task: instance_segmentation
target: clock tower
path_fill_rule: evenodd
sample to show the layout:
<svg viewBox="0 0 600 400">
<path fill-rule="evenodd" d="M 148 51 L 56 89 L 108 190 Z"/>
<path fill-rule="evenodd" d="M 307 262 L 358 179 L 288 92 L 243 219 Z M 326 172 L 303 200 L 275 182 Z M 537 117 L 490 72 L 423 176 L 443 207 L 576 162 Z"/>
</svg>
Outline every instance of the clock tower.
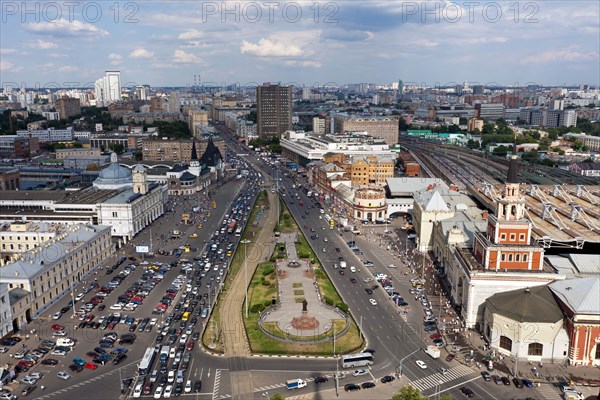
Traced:
<svg viewBox="0 0 600 400">
<path fill-rule="evenodd" d="M 137 164 L 133 171 L 132 175 L 133 179 L 133 192 L 136 193 L 145 194 L 148 192 L 147 173 L 145 168 L 141 164 Z"/>
</svg>

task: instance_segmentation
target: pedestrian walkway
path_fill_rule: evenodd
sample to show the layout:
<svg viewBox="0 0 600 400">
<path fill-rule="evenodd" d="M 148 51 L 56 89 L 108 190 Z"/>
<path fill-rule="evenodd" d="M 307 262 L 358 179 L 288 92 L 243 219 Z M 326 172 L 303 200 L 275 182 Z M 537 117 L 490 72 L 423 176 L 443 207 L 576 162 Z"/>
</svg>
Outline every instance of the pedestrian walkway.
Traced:
<svg viewBox="0 0 600 400">
<path fill-rule="evenodd" d="M 459 365 L 449 369 L 447 373 L 444 375 L 439 372 L 436 372 L 426 377 L 411 382 L 411 385 L 423 392 L 429 389 L 434 388 L 442 382 L 442 384 L 468 376 L 475 377 L 477 376 L 472 369 L 463 365 Z"/>
<path fill-rule="evenodd" d="M 552 384 L 547 383 L 543 383 L 545 384 L 542 384 L 538 387 L 536 389 L 540 396 L 536 398 L 550 400 L 556 400 L 561 398 L 561 393 L 560 395 L 559 389 Z"/>
</svg>

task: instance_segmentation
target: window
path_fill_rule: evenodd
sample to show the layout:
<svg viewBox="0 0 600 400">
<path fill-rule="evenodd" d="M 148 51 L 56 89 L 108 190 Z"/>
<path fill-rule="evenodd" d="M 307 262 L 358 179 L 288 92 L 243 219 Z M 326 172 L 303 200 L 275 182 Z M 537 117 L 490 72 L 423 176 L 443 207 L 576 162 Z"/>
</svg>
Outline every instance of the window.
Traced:
<svg viewBox="0 0 600 400">
<path fill-rule="evenodd" d="M 523 254 L 523 261 L 526 262 L 528 261 L 528 256 L 527 254 Z"/>
<path fill-rule="evenodd" d="M 113 218 L 117 218 L 117 214 L 118 216 L 117 212 L 112 212 L 112 216 Z"/>
<path fill-rule="evenodd" d="M 504 241 L 505 239 L 506 241 L 506 235 L 507 234 L 503 233 L 500 235 L 500 239 Z"/>
<path fill-rule="evenodd" d="M 520 254 L 516 254 L 515 257 L 515 261 L 518 262 L 520 261 Z"/>
<path fill-rule="evenodd" d="M 513 241 L 515 240 L 516 236 L 514 233 L 511 233 L 510 236 L 510 240 Z"/>
<path fill-rule="evenodd" d="M 595 359 L 598 360 L 600 359 L 600 344 L 596 343 Z"/>
<path fill-rule="evenodd" d="M 542 356 L 543 346 L 541 343 L 530 343 L 528 347 L 528 355 L 533 356 Z"/>
<path fill-rule="evenodd" d="M 500 347 L 506 350 L 511 351 L 512 349 L 512 340 L 509 338 L 505 336 L 500 336 Z"/>
<path fill-rule="evenodd" d="M 506 261 L 506 255 L 505 254 L 501 254 L 501 261 Z"/>
<path fill-rule="evenodd" d="M 512 254 L 508 254 L 508 261 L 511 262 L 513 261 L 513 254 L 511 253 Z"/>
<path fill-rule="evenodd" d="M 524 240 L 525 242 L 525 235 L 526 234 L 523 233 L 519 234 L 519 241 L 523 242 Z"/>
</svg>

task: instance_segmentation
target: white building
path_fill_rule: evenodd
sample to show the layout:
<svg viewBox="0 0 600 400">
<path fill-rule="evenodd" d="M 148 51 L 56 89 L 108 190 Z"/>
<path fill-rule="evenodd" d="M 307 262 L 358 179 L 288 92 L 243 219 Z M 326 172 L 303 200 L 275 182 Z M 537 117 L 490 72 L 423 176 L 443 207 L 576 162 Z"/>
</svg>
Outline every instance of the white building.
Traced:
<svg viewBox="0 0 600 400">
<path fill-rule="evenodd" d="M 121 100 L 121 94 L 120 71 L 112 70 L 105 71 L 105 76 L 97 80 L 95 84 L 96 106 L 104 106 Z"/>
<path fill-rule="evenodd" d="M 111 239 L 109 227 L 92 225 L 77 224 L 62 228 L 57 236 L 42 245 L 22 254 L 19 259 L 1 268 L 0 284 L 7 284 L 8 288 L 12 313 L 12 323 L 11 330 L 16 331 L 23 328 L 32 320 L 41 314 L 49 307 L 70 291 L 100 264 L 115 251 Z"/>
<path fill-rule="evenodd" d="M 12 315 L 10 306 L 8 284 L 0 282 L 0 338 L 5 336 L 12 331 Z"/>
<path fill-rule="evenodd" d="M 39 130 L 17 130 L 17 136 L 26 137 L 37 137 L 40 142 L 48 142 L 73 141 L 73 127 L 69 127 L 65 129 L 57 129 L 51 128 Z"/>
<path fill-rule="evenodd" d="M 371 137 L 365 132 L 347 132 L 343 134 L 330 134 L 320 135 L 313 132 L 295 131 L 285 131 L 281 138 L 280 143 L 282 147 L 282 155 L 289 160 L 295 162 L 304 167 L 310 162 L 323 160 L 323 156 L 328 153 L 342 153 L 348 156 L 364 157 L 368 156 L 387 157 L 395 158 L 395 152 L 390 149 L 383 139 Z"/>
</svg>

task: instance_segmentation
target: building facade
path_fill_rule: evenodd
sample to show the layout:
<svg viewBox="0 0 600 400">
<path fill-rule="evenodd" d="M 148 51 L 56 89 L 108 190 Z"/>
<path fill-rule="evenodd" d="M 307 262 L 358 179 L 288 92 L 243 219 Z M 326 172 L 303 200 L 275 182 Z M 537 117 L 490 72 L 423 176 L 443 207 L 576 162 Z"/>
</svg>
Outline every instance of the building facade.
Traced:
<svg viewBox="0 0 600 400">
<path fill-rule="evenodd" d="M 69 226 L 62 226 L 56 236 L 42 245 L 22 254 L 18 260 L 1 267 L 2 274 L 1 283 L 7 284 L 11 299 L 12 317 L 12 327 L 15 332 L 23 328 L 33 319 L 43 314 L 45 310 L 58 301 L 81 281 L 115 251 L 110 234 L 110 227 L 104 226 L 78 224 Z"/>
<path fill-rule="evenodd" d="M 393 146 L 398 143 L 399 137 L 399 123 L 397 118 L 392 116 L 388 117 L 384 117 L 366 116 L 367 117 L 344 115 L 346 114 L 336 114 L 334 120 L 335 131 L 339 133 L 350 132 L 365 132 L 370 136 L 383 139 L 388 146 Z"/>
<path fill-rule="evenodd" d="M 194 141 L 190 139 L 174 140 L 167 140 L 145 139 L 142 142 L 142 148 L 143 160 L 158 161 L 173 161 L 189 163 L 192 159 L 192 148 Z M 221 138 L 213 138 L 212 140 L 215 146 L 220 150 L 221 154 L 226 154 L 226 144 Z M 198 149 L 198 153 L 204 153 L 208 145 L 209 139 L 200 139 L 195 142 Z"/>
<path fill-rule="evenodd" d="M 101 152 L 99 148 L 90 147 L 92 148 L 74 148 L 58 149 L 55 151 L 56 159 L 63 159 L 74 156 L 77 157 L 101 157 Z"/>
<path fill-rule="evenodd" d="M 278 138 L 286 131 L 292 129 L 292 87 L 267 84 L 256 87 L 257 109 L 257 133 L 260 139 L 268 139 L 274 137 Z"/>
<path fill-rule="evenodd" d="M 62 97 L 55 102 L 55 106 L 58 113 L 59 113 L 60 119 L 68 119 L 75 116 L 81 115 L 81 104 L 80 99 L 67 97 Z"/>
</svg>

